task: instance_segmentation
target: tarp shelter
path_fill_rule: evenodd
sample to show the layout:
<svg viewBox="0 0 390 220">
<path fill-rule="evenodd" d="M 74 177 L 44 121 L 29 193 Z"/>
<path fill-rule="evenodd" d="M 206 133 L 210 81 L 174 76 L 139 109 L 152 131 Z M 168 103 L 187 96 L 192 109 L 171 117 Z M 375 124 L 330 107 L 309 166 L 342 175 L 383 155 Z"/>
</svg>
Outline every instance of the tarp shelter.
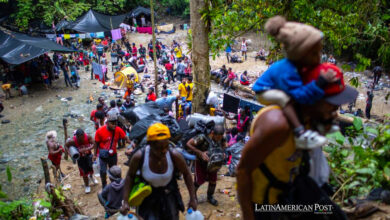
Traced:
<svg viewBox="0 0 390 220">
<path fill-rule="evenodd" d="M 114 89 L 122 89 L 126 87 L 127 76 L 130 75 L 134 74 L 135 77 L 134 80 L 137 84 L 139 81 L 139 77 L 137 71 L 132 67 L 127 67 L 119 71 L 114 74 L 114 86 L 111 87 Z"/>
<path fill-rule="evenodd" d="M 127 15 L 125 14 L 114 16 L 105 15 L 94 11 L 90 9 L 90 10 L 73 22 L 71 22 L 63 27 L 62 29 L 75 30 L 73 31 L 84 32 L 99 32 L 110 31 L 110 30 L 118 28 L 121 23 L 123 22 Z M 57 26 L 59 26 L 60 22 Z"/>
<path fill-rule="evenodd" d="M 67 26 L 71 24 L 72 23 L 66 20 L 62 20 L 55 26 L 55 30 L 58 32 L 63 31 L 65 29 L 66 29 Z"/>
<path fill-rule="evenodd" d="M 5 32 L 0 29 L 0 58 L 8 63 L 17 65 L 23 63 L 27 61 L 35 58 L 49 51 L 74 52 L 74 50 L 68 48 L 60 45 L 46 38 L 36 37 L 32 37 L 24 34 L 12 32 Z"/>
<path fill-rule="evenodd" d="M 136 18 L 137 22 L 137 24 L 141 24 L 141 17 L 144 16 L 146 21 L 151 21 L 151 12 L 150 8 L 145 8 L 140 6 L 134 9 L 130 12 L 127 15 L 127 16 L 130 20 L 130 23 L 133 16 Z M 154 13 L 155 17 L 156 17 L 156 12 L 155 15 Z"/>
</svg>

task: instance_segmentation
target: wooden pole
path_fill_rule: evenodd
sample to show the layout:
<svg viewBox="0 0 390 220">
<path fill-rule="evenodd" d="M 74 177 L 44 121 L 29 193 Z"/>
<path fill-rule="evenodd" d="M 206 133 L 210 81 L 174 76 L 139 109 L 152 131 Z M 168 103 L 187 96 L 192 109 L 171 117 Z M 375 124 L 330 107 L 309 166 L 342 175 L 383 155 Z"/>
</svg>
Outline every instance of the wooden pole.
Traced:
<svg viewBox="0 0 390 220">
<path fill-rule="evenodd" d="M 48 183 L 50 183 L 50 175 L 48 166 L 46 158 L 42 157 L 41 156 L 41 161 L 44 173 L 45 182 L 45 186 Z"/>
<path fill-rule="evenodd" d="M 158 92 L 158 77 L 157 62 L 156 51 L 156 47 L 155 42 L 156 44 L 155 29 L 154 12 L 153 3 L 154 5 L 153 0 L 150 0 L 151 19 L 152 25 L 152 34 L 153 52 L 154 69 L 155 81 L 155 93 L 157 96 Z"/>
<path fill-rule="evenodd" d="M 66 143 L 66 142 L 68 138 L 67 128 L 67 124 L 68 122 L 66 118 L 63 119 L 64 136 L 64 147 Z M 64 159 L 67 160 L 68 160 L 68 152 L 66 149 L 65 152 Z"/>
</svg>

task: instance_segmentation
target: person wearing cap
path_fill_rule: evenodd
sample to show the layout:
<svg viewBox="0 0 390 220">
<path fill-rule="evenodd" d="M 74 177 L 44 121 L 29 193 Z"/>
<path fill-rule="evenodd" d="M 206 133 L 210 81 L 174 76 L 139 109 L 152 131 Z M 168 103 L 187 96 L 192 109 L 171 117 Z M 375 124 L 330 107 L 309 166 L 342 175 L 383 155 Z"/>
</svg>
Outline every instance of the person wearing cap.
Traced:
<svg viewBox="0 0 390 220">
<path fill-rule="evenodd" d="M 311 149 L 322 146 L 327 143 L 327 139 L 314 131 L 305 129 L 294 110 L 294 102 L 301 104 L 314 104 L 324 96 L 324 87 L 329 83 L 336 81 L 334 68 L 324 68 L 321 72 L 320 77 L 304 86 L 301 78 L 306 76 L 304 74 L 309 72 L 320 64 L 321 59 L 322 43 L 323 33 L 314 27 L 304 24 L 293 22 L 287 22 L 282 16 L 276 16 L 267 21 L 265 27 L 266 31 L 284 45 L 287 57 L 275 63 L 262 75 L 257 80 L 252 88 L 256 93 L 259 102 L 265 105 L 278 105 L 282 108 L 289 121 L 294 127 L 295 140 L 299 149 Z"/>
<path fill-rule="evenodd" d="M 281 182 L 286 183 L 293 180 L 290 172 L 300 166 L 300 159 L 291 159 L 298 149 L 294 140 L 294 128 L 280 106 L 275 105 L 268 106 L 260 110 L 253 121 L 250 130 L 250 138 L 243 150 L 237 169 L 237 189 L 239 201 L 242 211 L 243 219 L 247 220 L 260 219 L 282 219 L 282 213 L 275 213 L 255 212 L 256 205 L 267 204 L 276 204 L 280 201 L 276 198 L 283 193 L 288 193 L 272 187 L 267 190 L 269 181 L 262 170 L 266 167 L 269 173 Z M 350 86 L 345 86 L 343 75 L 338 69 L 335 76 L 338 80 L 323 87 L 324 93 L 323 97 L 314 104 L 310 105 L 298 103 L 294 105 L 294 109 L 300 117 L 305 126 L 324 135 L 331 130 L 333 123 L 337 116 L 337 111 L 340 105 L 352 102 L 357 96 L 358 92 Z M 302 79 L 304 84 L 315 82 L 320 77 L 324 67 L 320 66 L 305 74 Z M 328 179 L 320 178 L 309 174 L 318 185 L 324 187 L 327 183 Z M 327 165 L 326 160 L 323 156 L 321 147 L 308 151 L 304 149 L 303 154 L 310 153 L 318 150 Z M 320 176 L 324 177 L 329 177 L 329 167 L 325 166 Z M 310 163 L 314 165 L 322 162 L 313 157 Z M 337 208 L 332 210 L 334 214 L 340 214 L 341 211 L 336 213 Z M 331 215 L 328 219 L 334 219 Z M 315 219 L 316 215 L 311 218 Z"/>
<path fill-rule="evenodd" d="M 124 185 L 125 181 L 121 177 L 121 169 L 120 167 L 115 165 L 110 168 L 107 173 L 110 180 L 110 184 L 106 185 L 101 192 L 98 193 L 98 199 L 100 203 L 104 208 L 106 212 L 105 217 L 106 219 L 118 212 L 120 209 L 122 204 L 123 194 Z"/>
<path fill-rule="evenodd" d="M 197 204 L 192 176 L 181 153 L 170 147 L 169 140 L 171 136 L 168 126 L 159 123 L 155 123 L 148 128 L 147 133 L 147 141 L 148 145 L 134 154 L 130 161 L 129 169 L 126 176 L 125 183 L 125 187 L 123 197 L 123 204 L 121 210 L 121 214 L 126 214 L 129 210 L 129 197 L 132 202 L 135 198 L 130 196 L 134 183 L 137 171 L 140 170 L 141 177 L 152 187 L 151 194 L 144 199 L 138 208 L 138 215 L 145 219 L 160 219 L 179 220 L 179 211 L 184 211 L 184 206 L 177 183 L 174 170 L 176 170 L 183 174 L 184 180 L 190 196 L 188 207 L 197 210 Z"/>
<path fill-rule="evenodd" d="M 93 172 L 92 161 L 93 157 L 91 151 L 95 143 L 92 137 L 84 132 L 82 129 L 77 129 L 73 137 L 68 139 L 65 144 L 65 148 L 70 156 L 69 148 L 73 146 L 77 148 L 79 152 L 80 156 L 77 162 L 79 170 L 80 175 L 83 179 L 85 186 L 85 193 L 90 193 L 91 189 L 89 185 L 89 181 L 96 185 L 98 182 L 93 176 Z"/>
<path fill-rule="evenodd" d="M 65 176 L 62 172 L 60 166 L 62 154 L 64 152 L 64 148 L 58 143 L 57 138 L 57 132 L 54 130 L 51 131 L 47 132 L 46 137 L 46 143 L 49 154 L 48 153 L 48 158 L 52 163 L 56 170 L 56 174 L 59 170 L 60 172 L 60 178 L 66 177 Z"/>
<path fill-rule="evenodd" d="M 131 142 L 125 132 L 118 125 L 117 127 L 118 121 L 118 116 L 115 112 L 107 115 L 107 123 L 103 126 L 98 129 L 95 134 L 95 142 L 94 151 L 95 153 L 93 159 L 95 162 L 97 155 L 99 155 L 100 171 L 100 175 L 102 182 L 103 189 L 106 185 L 107 167 L 111 167 L 117 164 L 117 144 L 120 139 L 124 139 L 129 145 Z"/>
<path fill-rule="evenodd" d="M 216 207 L 218 205 L 218 201 L 213 196 L 215 192 L 217 181 L 217 171 L 213 172 L 209 172 L 207 169 L 208 163 L 210 159 L 208 153 L 210 147 L 226 148 L 226 140 L 224 137 L 224 127 L 220 125 L 216 125 L 209 135 L 204 134 L 200 134 L 190 139 L 186 144 L 189 149 L 196 154 L 195 169 L 195 193 L 203 183 L 208 182 L 207 197 L 208 202 Z"/>
</svg>

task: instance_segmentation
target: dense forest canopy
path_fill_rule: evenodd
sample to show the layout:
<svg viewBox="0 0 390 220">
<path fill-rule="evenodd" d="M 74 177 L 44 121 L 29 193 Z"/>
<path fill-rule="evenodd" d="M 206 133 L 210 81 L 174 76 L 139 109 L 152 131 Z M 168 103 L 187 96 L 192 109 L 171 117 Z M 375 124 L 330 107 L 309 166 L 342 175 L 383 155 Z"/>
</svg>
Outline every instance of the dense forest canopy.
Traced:
<svg viewBox="0 0 390 220">
<path fill-rule="evenodd" d="M 210 27 L 210 38 L 209 42 L 211 51 L 215 54 L 224 49 L 227 44 L 237 37 L 249 31 L 261 31 L 266 19 L 275 15 L 284 15 L 287 19 L 311 24 L 324 32 L 325 38 L 325 52 L 354 61 L 358 64 L 357 70 L 362 70 L 372 65 L 380 65 L 390 68 L 390 34 L 389 30 L 390 20 L 390 3 L 385 0 L 347 0 L 343 1 L 333 0 L 209 0 L 209 7 L 201 9 L 202 18 Z M 91 8 L 105 14 L 118 14 L 128 12 L 137 6 L 149 6 L 150 0 L 115 0 L 111 1 L 99 0 L 43 0 L 20 0 L 14 1 L 0 0 L 6 4 L 11 4 L 14 11 L 11 17 L 15 25 L 22 30 L 27 29 L 30 21 L 37 20 L 42 20 L 48 25 L 55 23 L 66 17 L 70 20 L 75 19 Z M 189 18 L 189 0 L 155 0 L 155 9 L 161 13 Z"/>
</svg>

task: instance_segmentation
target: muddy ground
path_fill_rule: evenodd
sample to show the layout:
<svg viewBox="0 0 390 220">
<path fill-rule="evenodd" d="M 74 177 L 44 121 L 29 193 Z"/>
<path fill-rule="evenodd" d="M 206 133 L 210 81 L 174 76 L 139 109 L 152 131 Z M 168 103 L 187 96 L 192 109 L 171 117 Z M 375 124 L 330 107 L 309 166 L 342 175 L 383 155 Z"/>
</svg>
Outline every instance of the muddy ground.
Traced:
<svg viewBox="0 0 390 220">
<path fill-rule="evenodd" d="M 65 87 L 63 77 L 54 82 L 53 88 L 46 91 L 42 85 L 37 84 L 29 88 L 30 95 L 23 97 L 15 97 L 10 100 L 3 100 L 5 110 L 1 113 L 12 123 L 6 124 L 0 124 L 0 183 L 11 198 L 19 198 L 33 194 L 42 195 L 43 186 L 38 184 L 43 175 L 39 158 L 48 156 L 44 138 L 47 131 L 57 129 L 59 142 L 63 144 L 62 118 L 66 118 L 70 121 L 68 131 L 70 135 L 74 129 L 81 127 L 93 136 L 94 130 L 93 124 L 89 119 L 89 114 L 95 108 L 98 96 L 105 96 L 107 104 L 112 99 L 116 99 L 118 95 L 110 90 L 102 88 L 102 84 L 96 80 L 90 80 L 90 74 L 81 70 L 81 88 L 77 90 Z M 218 207 L 214 207 L 206 202 L 206 192 L 207 186 L 202 186 L 199 192 L 200 203 L 199 210 L 209 219 L 228 219 L 241 218 L 234 187 L 235 178 L 220 176 L 227 170 L 225 168 L 220 171 L 216 197 L 220 204 Z M 92 187 L 92 192 L 88 195 L 84 194 L 83 182 L 79 176 L 77 166 L 69 161 L 63 161 L 62 168 L 67 175 L 64 185 L 70 184 L 71 188 L 66 194 L 74 198 L 83 209 L 86 214 L 101 219 L 104 215 L 102 207 L 98 203 L 96 193 L 101 189 L 101 185 Z M 225 64 L 238 74 L 246 70 L 253 81 L 268 68 L 263 61 L 254 61 L 254 51 L 260 47 L 270 45 L 256 33 L 246 35 L 246 39 L 251 39 L 252 43 L 249 47 L 248 60 L 243 63 L 227 64 L 224 52 L 214 60 L 210 57 L 211 69 L 216 69 Z M 372 114 L 377 117 L 381 118 L 390 112 L 389 104 L 385 101 L 384 97 L 389 91 L 390 79 L 386 76 L 381 79 L 381 89 L 375 92 Z M 185 52 L 186 48 L 185 42 L 186 32 L 179 29 L 174 35 L 158 35 L 157 38 L 169 46 L 174 39 L 181 43 Z M 357 101 L 357 108 L 365 109 L 366 90 L 364 82 L 370 82 L 371 73 L 363 73 L 358 75 L 363 83 L 359 89 L 360 95 Z M 131 42 L 146 45 L 150 41 L 152 35 L 138 34 L 131 34 L 127 36 Z M 6 175 L 5 168 L 10 165 L 13 175 L 12 184 L 6 183 Z M 127 171 L 127 167 L 123 165 L 125 158 L 123 151 L 119 151 L 119 164 L 122 168 L 123 174 Z M 183 181 L 179 181 L 184 202 L 188 203 L 188 196 Z M 232 191 L 230 195 L 218 192 L 222 189 L 227 189 Z M 144 94 L 136 96 L 139 103 L 143 102 Z M 169 87 L 177 94 L 177 83 Z M 144 82 L 145 86 L 153 85 L 153 80 Z M 95 100 L 89 105 L 87 101 L 91 97 Z M 213 89 L 221 91 L 219 87 L 213 84 Z M 152 62 L 148 62 L 149 70 L 152 70 Z M 70 101 L 63 100 L 63 98 L 72 97 Z M 347 78 L 352 76 L 352 73 L 347 73 Z M 111 70 L 108 77 L 112 78 Z M 11 92 L 16 96 L 16 91 Z"/>
</svg>

